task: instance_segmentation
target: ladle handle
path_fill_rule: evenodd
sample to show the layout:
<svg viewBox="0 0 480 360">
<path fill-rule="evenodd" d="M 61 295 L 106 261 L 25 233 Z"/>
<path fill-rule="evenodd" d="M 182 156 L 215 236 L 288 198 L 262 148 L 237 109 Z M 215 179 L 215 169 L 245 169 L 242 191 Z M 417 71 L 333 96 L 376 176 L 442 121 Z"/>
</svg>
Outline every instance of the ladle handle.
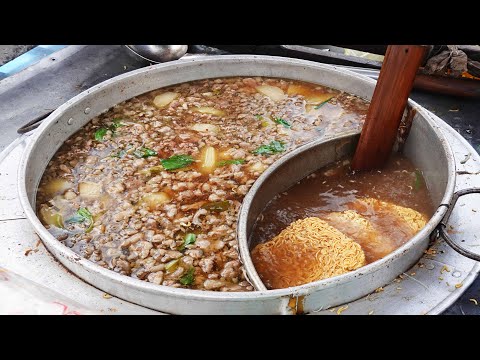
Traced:
<svg viewBox="0 0 480 360">
<path fill-rule="evenodd" d="M 448 206 L 448 210 L 440 223 L 437 228 L 438 236 L 444 239 L 447 244 L 460 254 L 476 261 L 480 261 L 480 255 L 472 252 L 464 248 L 454 241 L 452 239 L 446 230 L 447 224 L 453 210 L 459 198 L 465 195 L 477 193 L 480 193 L 480 188 L 469 188 L 454 193 L 451 204 Z"/>
<path fill-rule="evenodd" d="M 382 66 L 362 130 L 360 138 L 353 158 L 352 165 L 352 170 L 370 170 L 383 167 L 392 151 L 399 127 L 417 71 L 423 60 L 428 49 L 425 45 L 389 45 Z"/>
</svg>

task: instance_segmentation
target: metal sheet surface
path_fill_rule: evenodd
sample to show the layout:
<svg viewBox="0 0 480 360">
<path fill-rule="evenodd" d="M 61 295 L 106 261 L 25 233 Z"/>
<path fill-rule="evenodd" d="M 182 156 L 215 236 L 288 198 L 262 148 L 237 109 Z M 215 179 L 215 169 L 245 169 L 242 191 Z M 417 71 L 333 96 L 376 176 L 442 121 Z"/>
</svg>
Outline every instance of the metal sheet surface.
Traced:
<svg viewBox="0 0 480 360">
<path fill-rule="evenodd" d="M 125 50 L 122 45 L 72 45 L 58 51 L 51 55 L 44 58 L 37 63 L 28 67 L 22 71 L 0 81 L 0 124 L 2 124 L 0 151 L 4 149 L 8 144 L 18 137 L 16 130 L 26 123 L 53 110 L 74 96 L 98 83 L 117 75 L 145 66 L 145 62 L 133 58 Z"/>
</svg>

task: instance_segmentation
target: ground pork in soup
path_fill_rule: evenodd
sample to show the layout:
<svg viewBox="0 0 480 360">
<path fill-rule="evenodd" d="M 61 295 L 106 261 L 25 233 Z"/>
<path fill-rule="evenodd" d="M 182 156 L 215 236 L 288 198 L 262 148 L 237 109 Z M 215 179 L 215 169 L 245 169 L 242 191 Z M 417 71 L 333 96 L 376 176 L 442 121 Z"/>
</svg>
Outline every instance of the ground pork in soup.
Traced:
<svg viewBox="0 0 480 360">
<path fill-rule="evenodd" d="M 266 168 L 284 154 L 311 140 L 347 131 L 358 131 L 363 123 L 368 106 L 367 102 L 354 96 L 317 85 L 284 79 L 235 77 L 202 80 L 159 89 L 136 97 L 115 106 L 107 112 L 95 118 L 65 142 L 50 162 L 42 178 L 37 197 L 37 210 L 42 222 L 57 239 L 83 257 L 115 272 L 157 284 L 194 289 L 222 291 L 250 291 L 254 288 L 246 281 L 238 253 L 236 234 L 236 221 L 242 200 L 253 183 Z"/>
</svg>

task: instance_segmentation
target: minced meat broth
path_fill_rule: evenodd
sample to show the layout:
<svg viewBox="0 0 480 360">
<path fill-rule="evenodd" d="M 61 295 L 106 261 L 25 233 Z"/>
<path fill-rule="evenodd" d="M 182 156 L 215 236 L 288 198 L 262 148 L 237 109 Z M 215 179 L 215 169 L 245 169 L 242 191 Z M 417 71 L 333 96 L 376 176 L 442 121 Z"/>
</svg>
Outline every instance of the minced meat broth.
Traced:
<svg viewBox="0 0 480 360">
<path fill-rule="evenodd" d="M 266 168 L 284 154 L 309 141 L 327 135 L 360 130 L 366 115 L 369 102 L 348 94 L 313 84 L 277 78 L 250 78 L 234 77 L 195 81 L 156 90 L 125 101 L 93 119 L 65 142 L 49 163 L 41 181 L 37 197 L 37 209 L 41 220 L 57 239 L 83 257 L 115 272 L 157 284 L 194 289 L 224 291 L 250 291 L 254 288 L 246 281 L 239 258 L 236 236 L 236 222 L 241 201 L 253 183 Z"/>
</svg>

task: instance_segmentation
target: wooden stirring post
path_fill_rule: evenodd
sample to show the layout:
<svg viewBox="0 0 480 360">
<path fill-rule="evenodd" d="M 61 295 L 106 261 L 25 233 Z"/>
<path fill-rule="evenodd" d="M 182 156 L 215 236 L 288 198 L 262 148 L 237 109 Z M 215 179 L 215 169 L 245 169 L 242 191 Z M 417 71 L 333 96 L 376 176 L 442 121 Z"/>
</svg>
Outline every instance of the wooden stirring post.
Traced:
<svg viewBox="0 0 480 360">
<path fill-rule="evenodd" d="M 390 45 L 387 49 L 374 93 L 354 156 L 352 164 L 352 170 L 369 170 L 383 167 L 391 153 L 404 110 L 418 69 L 422 62 L 427 51 L 427 47 L 418 45 Z"/>
</svg>

